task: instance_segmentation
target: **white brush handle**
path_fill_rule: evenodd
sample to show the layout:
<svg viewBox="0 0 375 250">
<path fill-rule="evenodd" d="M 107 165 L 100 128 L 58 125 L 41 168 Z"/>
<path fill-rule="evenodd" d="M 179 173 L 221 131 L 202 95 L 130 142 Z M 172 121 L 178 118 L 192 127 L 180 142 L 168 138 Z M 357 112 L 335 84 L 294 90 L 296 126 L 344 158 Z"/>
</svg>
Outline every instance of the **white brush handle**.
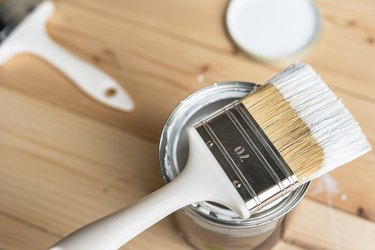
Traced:
<svg viewBox="0 0 375 250">
<path fill-rule="evenodd" d="M 86 249 L 95 250 L 112 250 L 117 249 L 137 235 L 163 218 L 175 211 L 189 204 L 205 200 L 218 202 L 230 208 L 245 218 L 250 216 L 249 211 L 246 205 L 229 180 L 195 129 L 191 128 L 189 131 L 189 136 L 190 150 L 188 163 L 182 172 L 171 182 L 145 198 L 135 203 L 128 207 L 121 209 L 74 232 L 54 245 L 50 250 L 82 250 Z"/>
<path fill-rule="evenodd" d="M 46 1 L 42 3 L 19 24 L 11 33 L 0 46 L 0 64 L 3 64 L 16 54 L 23 53 L 30 53 L 42 58 L 57 68 L 75 83 L 87 94 L 98 101 L 116 109 L 123 111 L 129 111 L 133 109 L 133 103 L 130 97 L 120 85 L 116 81 L 103 71 L 81 60 L 56 44 L 47 34 L 45 27 L 48 18 L 54 11 L 54 4 L 50 1 Z M 113 96 L 108 96 L 108 91 L 112 92 Z"/>
</svg>

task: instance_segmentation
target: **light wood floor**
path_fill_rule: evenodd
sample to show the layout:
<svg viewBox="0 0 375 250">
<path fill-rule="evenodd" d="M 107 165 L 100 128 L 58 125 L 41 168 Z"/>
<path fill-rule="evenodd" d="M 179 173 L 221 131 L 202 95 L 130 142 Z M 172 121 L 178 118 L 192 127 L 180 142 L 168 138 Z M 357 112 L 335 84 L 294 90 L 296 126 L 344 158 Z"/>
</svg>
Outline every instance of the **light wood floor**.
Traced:
<svg viewBox="0 0 375 250">
<path fill-rule="evenodd" d="M 44 249 L 62 237 L 80 226 L 134 201 L 159 188 L 162 184 L 158 167 L 157 148 L 161 129 L 168 115 L 182 98 L 194 91 L 213 82 L 235 80 L 262 82 L 282 68 L 252 61 L 235 48 L 228 38 L 223 23 L 228 0 L 160 0 L 156 1 L 138 0 L 117 1 L 85 0 L 56 0 L 57 10 L 48 25 L 48 32 L 55 41 L 76 55 L 109 73 L 121 83 L 135 100 L 136 108 L 132 113 L 123 113 L 108 108 L 90 99 L 50 65 L 30 55 L 19 55 L 0 68 L 0 225 L 0 249 Z M 316 181 L 290 221 L 289 226 L 276 250 L 311 249 L 375 249 L 375 151 L 372 152 L 334 172 L 328 177 Z M 342 99 L 358 120 L 371 143 L 375 145 L 375 3 L 371 0 L 318 0 L 318 4 L 324 21 L 322 37 L 316 48 L 302 60 L 314 67 Z M 131 241 L 124 249 L 191 249 L 180 236 L 170 216 Z"/>
</svg>

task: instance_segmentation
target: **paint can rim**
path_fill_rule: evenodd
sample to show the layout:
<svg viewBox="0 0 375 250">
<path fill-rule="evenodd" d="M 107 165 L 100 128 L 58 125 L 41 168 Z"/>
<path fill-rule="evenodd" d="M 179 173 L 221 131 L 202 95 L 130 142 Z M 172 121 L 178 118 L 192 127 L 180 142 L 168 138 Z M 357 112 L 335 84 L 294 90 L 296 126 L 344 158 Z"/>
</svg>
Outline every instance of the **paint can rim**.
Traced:
<svg viewBox="0 0 375 250">
<path fill-rule="evenodd" d="M 166 183 L 171 181 L 178 173 L 178 164 L 176 155 L 179 137 L 187 123 L 192 121 L 189 120 L 194 114 L 210 104 L 224 100 L 228 100 L 227 102 L 240 98 L 250 92 L 255 90 L 259 85 L 254 83 L 238 81 L 215 83 L 198 90 L 187 97 L 177 105 L 168 118 L 162 131 L 159 146 L 159 156 L 160 166 L 163 178 Z M 287 197 L 280 198 L 275 202 L 258 212 L 248 219 L 243 220 L 238 217 L 230 217 L 231 213 L 227 209 L 221 208 L 210 203 L 206 202 L 199 203 L 185 207 L 183 211 L 194 217 L 218 226 L 239 228 L 240 227 L 255 227 L 275 221 L 285 215 L 296 206 L 306 193 L 310 183 L 306 183 L 290 193 Z"/>
</svg>

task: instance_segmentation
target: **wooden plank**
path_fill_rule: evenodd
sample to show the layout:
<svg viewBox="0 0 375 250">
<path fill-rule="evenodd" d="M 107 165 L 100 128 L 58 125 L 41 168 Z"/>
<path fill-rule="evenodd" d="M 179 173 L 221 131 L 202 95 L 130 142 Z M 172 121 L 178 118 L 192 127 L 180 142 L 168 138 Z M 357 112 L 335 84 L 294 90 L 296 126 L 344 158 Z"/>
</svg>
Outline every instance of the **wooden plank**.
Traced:
<svg viewBox="0 0 375 250">
<path fill-rule="evenodd" d="M 175 1 L 169 0 L 147 1 L 128 0 L 124 1 L 113 1 L 110 6 L 98 1 L 87 1 L 81 0 L 74 2 L 78 5 L 84 6 L 102 13 L 106 15 L 111 15 L 122 22 L 132 21 L 132 22 L 145 25 L 171 36 L 181 39 L 187 40 L 191 43 L 196 43 L 206 47 L 210 47 L 227 52 L 231 52 L 235 50 L 234 46 L 229 40 L 225 33 L 224 24 L 225 13 L 228 2 L 227 0 L 204 1 L 194 0 L 187 1 L 179 0 Z M 56 3 L 61 4 L 61 0 Z"/>
<path fill-rule="evenodd" d="M 35 250 L 46 249 L 55 242 L 59 239 L 59 236 L 23 221 L 0 212 L 0 249 L 9 250 Z"/>
<path fill-rule="evenodd" d="M 308 193 L 308 197 L 316 199 L 324 203 L 330 203 L 334 206 L 342 209 L 353 214 L 356 214 L 365 218 L 375 221 L 375 197 L 371 191 L 374 186 L 374 178 L 375 152 L 373 151 L 364 156 L 332 172 L 329 177 L 324 177 L 314 181 Z"/>
<path fill-rule="evenodd" d="M 372 249 L 375 244 L 375 223 L 363 219 L 336 209 L 328 207 L 324 204 L 318 203 L 308 199 L 304 199 L 294 212 L 293 216 L 288 217 L 288 223 L 283 238 L 285 242 L 304 249 L 363 249 Z"/>
<path fill-rule="evenodd" d="M 162 185 L 158 166 L 156 142 L 165 119 L 176 104 L 189 93 L 212 82 L 237 79 L 261 82 L 279 70 L 250 60 L 237 52 L 227 37 L 222 22 L 227 1 L 180 1 L 176 0 L 142 1 L 99 1 L 67 0 L 57 2 L 57 12 L 48 23 L 49 32 L 56 41 L 85 60 L 95 64 L 118 79 L 135 99 L 137 107 L 134 112 L 127 114 L 112 110 L 97 103 L 83 94 L 70 82 L 44 62 L 28 55 L 19 56 L 0 68 L 0 97 L 2 101 L 0 108 L 0 187 L 0 249 L 41 249 L 80 226 L 146 195 Z M 322 43 L 305 59 L 318 69 L 358 119 L 373 145 L 375 141 L 375 90 L 373 69 L 375 25 L 374 19 L 375 5 L 373 1 L 342 0 L 340 4 L 325 0 L 319 0 L 319 4 L 325 23 Z M 342 249 L 368 249 L 375 244 L 374 223 L 306 199 L 290 221 L 290 226 L 276 249 L 337 249 L 335 234 Z M 375 221 L 375 200 L 372 194 L 375 157 L 374 151 L 334 172 L 329 179 L 334 188 L 329 191 L 323 178 L 314 183 L 308 196 Z M 180 237 L 173 224 L 172 218 L 168 217 L 129 243 L 124 249 L 191 249 Z M 332 220 L 336 230 L 332 230 Z"/>
<path fill-rule="evenodd" d="M 142 197 L 161 186 L 161 179 L 158 166 L 156 145 L 146 140 L 102 123 L 81 116 L 7 89 L 0 88 L 0 94 L 3 104 L 0 110 L 0 115 L 7 119 L 1 119 L 0 128 L 0 210 L 59 235 L 65 235 L 83 225 Z M 143 249 L 153 247 L 155 243 L 159 249 L 189 249 L 175 229 L 171 218 L 167 218 L 151 228 L 128 244 L 126 249 Z"/>
<path fill-rule="evenodd" d="M 276 246 L 271 249 L 274 250 L 301 250 L 304 248 L 300 248 L 296 246 L 289 244 L 283 241 L 280 241 Z"/>
<path fill-rule="evenodd" d="M 137 106 L 134 112 L 127 114 L 112 110 L 101 105 L 88 98 L 79 91 L 68 81 L 45 64 L 32 57 L 21 56 L 13 60 L 0 69 L 1 83 L 49 101 L 120 127 L 157 141 L 164 122 L 175 105 L 184 97 L 193 91 L 212 82 L 237 79 L 261 82 L 278 71 L 246 59 L 216 52 L 187 42 L 174 39 L 162 33 L 144 28 L 117 18 L 115 14 L 109 17 L 65 1 L 58 3 L 58 11 L 50 22 L 50 33 L 58 42 L 83 58 L 96 64 L 112 75 L 121 82 L 134 98 Z M 316 66 L 340 94 L 342 86 L 349 84 L 355 90 L 361 82 L 367 82 L 360 79 L 341 76 L 341 72 L 333 71 Z M 352 99 L 356 106 L 362 106 L 361 110 L 362 116 L 375 117 L 367 114 L 375 109 L 375 103 L 368 99 L 364 100 L 359 96 Z M 367 130 L 370 137 L 374 138 L 375 125 L 364 120 L 365 126 L 370 127 L 371 131 Z M 361 93 L 373 93 L 373 91 L 366 91 L 362 88 Z M 367 81 L 372 78 L 366 76 Z"/>
<path fill-rule="evenodd" d="M 333 76 L 328 78 L 331 84 L 344 89 L 370 98 L 375 102 L 375 88 L 372 82 L 375 77 L 375 73 L 372 69 L 372 59 L 375 55 L 375 18 L 373 14 L 375 10 L 375 3 L 370 0 L 358 2 L 354 0 L 343 0 L 338 3 L 327 0 L 320 0 L 316 2 L 323 18 L 323 31 L 322 38 L 319 44 L 304 60 L 312 64 L 322 73 Z M 93 9 L 100 15 L 110 16 L 124 23 L 131 21 L 142 25 L 178 39 L 203 46 L 231 55 L 236 49 L 228 38 L 224 24 L 225 13 L 228 2 L 224 0 L 203 2 L 198 0 L 188 1 L 161 0 L 157 1 L 139 1 L 135 0 L 121 1 L 116 1 L 111 4 L 97 0 L 91 1 L 80 0 L 78 4 Z M 173 11 L 166 11 L 166 9 L 173 9 Z M 242 54 L 235 57 L 243 57 Z M 357 58 L 361 58 L 359 64 Z"/>
</svg>

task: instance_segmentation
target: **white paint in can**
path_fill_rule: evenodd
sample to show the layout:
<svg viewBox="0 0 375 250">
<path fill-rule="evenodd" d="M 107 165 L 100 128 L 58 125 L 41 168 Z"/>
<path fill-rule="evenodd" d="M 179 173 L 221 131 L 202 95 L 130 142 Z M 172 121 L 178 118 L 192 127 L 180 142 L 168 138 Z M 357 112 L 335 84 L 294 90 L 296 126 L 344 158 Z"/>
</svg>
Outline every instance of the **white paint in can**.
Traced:
<svg viewBox="0 0 375 250">
<path fill-rule="evenodd" d="M 234 250 L 251 249 L 269 249 L 269 246 L 276 242 L 280 234 L 279 230 L 285 216 L 303 197 L 309 185 L 308 183 L 287 195 L 277 200 L 260 211 L 254 214 L 251 218 L 244 220 L 231 211 L 218 205 L 206 202 L 199 203 L 184 208 L 176 213 L 179 227 L 187 241 L 198 249 L 230 249 Z M 211 114 L 227 104 L 246 95 L 250 91 L 255 90 L 256 84 L 237 82 L 229 82 L 227 83 L 216 83 L 200 90 L 194 93 L 181 102 L 172 113 L 167 121 L 163 130 L 159 147 L 159 157 L 163 178 L 168 182 L 176 176 L 187 161 L 188 153 L 188 143 L 186 131 L 186 127 L 194 124 L 198 122 L 203 118 Z"/>
</svg>

